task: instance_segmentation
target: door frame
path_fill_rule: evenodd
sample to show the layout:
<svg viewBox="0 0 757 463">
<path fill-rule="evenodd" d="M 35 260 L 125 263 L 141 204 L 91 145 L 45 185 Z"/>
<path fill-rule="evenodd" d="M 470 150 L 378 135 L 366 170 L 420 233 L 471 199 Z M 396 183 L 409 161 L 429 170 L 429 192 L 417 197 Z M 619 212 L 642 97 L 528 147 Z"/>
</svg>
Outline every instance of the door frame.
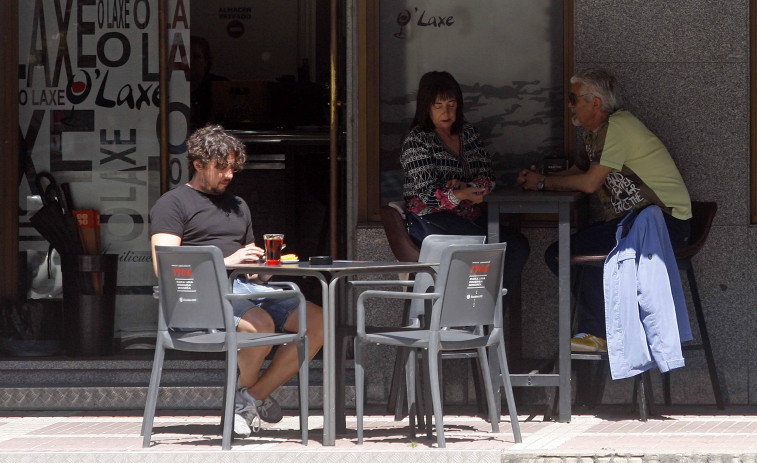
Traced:
<svg viewBox="0 0 757 463">
<path fill-rule="evenodd" d="M 0 212 L 0 260 L 6 270 L 4 277 L 0 279 L 0 313 L 10 304 L 15 303 L 18 297 L 18 284 L 20 276 L 17 271 L 7 271 L 7 269 L 19 269 L 18 216 L 18 171 L 19 167 L 18 108 L 18 0 L 3 0 L 0 5 L 0 64 L 0 110 L 4 115 L 0 127 L 0 156 L 5 166 L 0 171 Z"/>
</svg>

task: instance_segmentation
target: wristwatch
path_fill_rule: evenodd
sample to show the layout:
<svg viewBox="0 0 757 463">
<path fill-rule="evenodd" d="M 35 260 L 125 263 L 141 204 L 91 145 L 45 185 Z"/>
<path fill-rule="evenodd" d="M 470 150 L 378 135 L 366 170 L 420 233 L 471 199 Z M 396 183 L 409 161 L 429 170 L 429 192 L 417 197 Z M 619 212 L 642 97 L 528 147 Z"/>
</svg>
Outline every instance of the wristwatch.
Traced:
<svg viewBox="0 0 757 463">
<path fill-rule="evenodd" d="M 543 176 L 537 183 L 537 190 L 539 191 L 543 191 L 545 187 L 545 182 L 546 176 Z"/>
</svg>

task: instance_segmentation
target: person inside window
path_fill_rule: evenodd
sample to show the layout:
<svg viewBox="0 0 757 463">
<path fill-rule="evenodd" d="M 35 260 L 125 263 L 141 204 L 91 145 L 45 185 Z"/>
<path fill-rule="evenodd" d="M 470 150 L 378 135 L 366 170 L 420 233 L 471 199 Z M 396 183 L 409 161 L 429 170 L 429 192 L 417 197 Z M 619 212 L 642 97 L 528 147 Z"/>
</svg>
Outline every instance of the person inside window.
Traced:
<svg viewBox="0 0 757 463">
<path fill-rule="evenodd" d="M 422 75 L 417 94 L 416 111 L 409 133 L 403 141 L 400 161 L 404 172 L 403 194 L 407 207 L 408 230 L 413 240 L 418 244 L 429 234 L 474 235 L 487 236 L 487 220 L 482 208 L 483 199 L 495 188 L 495 179 L 490 155 L 484 146 L 477 129 L 465 120 L 463 110 L 464 104 L 460 85 L 449 72 L 433 71 Z M 501 240 L 507 243 L 503 286 L 511 290 L 516 286 L 530 252 L 528 241 L 520 232 L 506 227 L 500 227 Z"/>
<path fill-rule="evenodd" d="M 193 130 L 202 127 L 208 123 L 214 121 L 214 116 L 212 113 L 212 81 L 227 81 L 228 79 L 222 76 L 211 73 L 212 61 L 213 59 L 209 43 L 205 38 L 198 36 L 191 36 L 190 39 L 190 120 L 190 128 Z"/>
</svg>

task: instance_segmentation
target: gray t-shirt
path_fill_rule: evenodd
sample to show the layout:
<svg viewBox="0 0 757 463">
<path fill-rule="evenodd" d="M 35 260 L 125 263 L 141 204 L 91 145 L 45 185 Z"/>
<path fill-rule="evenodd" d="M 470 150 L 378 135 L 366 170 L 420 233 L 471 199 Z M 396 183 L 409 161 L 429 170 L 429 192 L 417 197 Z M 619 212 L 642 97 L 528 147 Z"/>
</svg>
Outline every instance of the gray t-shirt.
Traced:
<svg viewBox="0 0 757 463">
<path fill-rule="evenodd" d="M 182 245 L 196 246 L 205 245 L 214 245 L 220 248 L 225 258 L 245 245 L 253 242 L 254 238 L 249 208 L 242 199 L 229 193 L 218 195 L 211 195 L 200 192 L 186 185 L 181 185 L 161 196 L 150 211 L 150 236 L 159 233 L 173 234 L 182 238 Z"/>
</svg>

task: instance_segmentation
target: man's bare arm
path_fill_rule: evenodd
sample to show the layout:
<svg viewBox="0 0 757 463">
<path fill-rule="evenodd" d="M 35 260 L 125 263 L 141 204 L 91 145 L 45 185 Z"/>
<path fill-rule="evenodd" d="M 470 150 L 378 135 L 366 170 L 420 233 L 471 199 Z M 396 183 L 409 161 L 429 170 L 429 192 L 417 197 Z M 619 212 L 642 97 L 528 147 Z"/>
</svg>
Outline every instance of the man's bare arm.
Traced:
<svg viewBox="0 0 757 463">
<path fill-rule="evenodd" d="M 151 244 L 152 260 L 155 274 L 158 275 L 157 258 L 156 260 L 155 247 L 158 246 L 180 246 L 183 239 L 179 236 L 167 233 L 157 233 L 151 236 Z"/>
<path fill-rule="evenodd" d="M 593 193 L 601 187 L 607 176 L 614 169 L 597 164 L 593 164 L 588 171 L 584 172 L 579 169 L 571 170 L 567 173 L 562 175 L 551 175 L 543 176 L 537 172 L 529 171 L 522 172 L 521 176 L 523 188 L 527 190 L 536 190 L 538 182 L 543 178 L 545 190 L 562 191 L 580 191 L 586 193 Z"/>
<path fill-rule="evenodd" d="M 600 188 L 609 174 L 613 169 L 599 164 L 593 164 L 587 172 L 573 175 L 557 176 L 548 176 L 545 180 L 545 189 L 549 190 L 566 191 L 580 191 L 586 193 L 594 193 Z"/>
</svg>

